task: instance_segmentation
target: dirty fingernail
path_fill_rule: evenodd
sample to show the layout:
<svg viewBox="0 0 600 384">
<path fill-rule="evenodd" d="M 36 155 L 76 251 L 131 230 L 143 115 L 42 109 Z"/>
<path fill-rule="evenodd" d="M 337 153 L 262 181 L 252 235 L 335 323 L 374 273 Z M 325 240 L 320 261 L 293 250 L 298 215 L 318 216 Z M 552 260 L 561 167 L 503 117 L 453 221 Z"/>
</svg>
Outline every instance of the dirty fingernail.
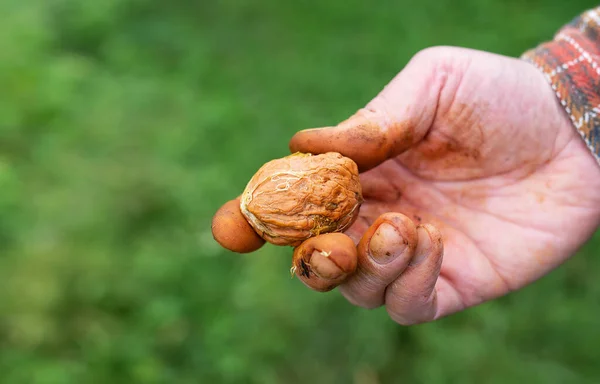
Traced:
<svg viewBox="0 0 600 384">
<path fill-rule="evenodd" d="M 432 244 L 431 237 L 428 231 L 424 227 L 420 226 L 417 228 L 418 242 L 417 247 L 415 252 L 415 256 L 411 262 L 411 265 L 416 265 L 422 262 L 431 252 L 432 248 Z"/>
<path fill-rule="evenodd" d="M 369 243 L 369 252 L 372 259 L 379 264 L 385 264 L 390 262 L 403 253 L 407 246 L 405 241 L 395 227 L 387 223 L 383 223 L 378 228 L 373 235 Z"/>
</svg>

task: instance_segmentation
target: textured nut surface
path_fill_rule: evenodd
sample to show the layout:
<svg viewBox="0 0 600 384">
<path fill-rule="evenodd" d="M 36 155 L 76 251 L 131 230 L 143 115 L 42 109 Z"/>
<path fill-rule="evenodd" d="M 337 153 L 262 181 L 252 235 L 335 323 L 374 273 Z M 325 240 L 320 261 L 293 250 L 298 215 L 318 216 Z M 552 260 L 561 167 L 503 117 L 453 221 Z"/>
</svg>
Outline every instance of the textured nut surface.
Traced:
<svg viewBox="0 0 600 384">
<path fill-rule="evenodd" d="M 296 246 L 311 237 L 325 233 L 345 231 L 356 219 L 363 200 L 357 165 L 352 160 L 337 153 L 332 152 L 318 155 L 297 153 L 268 162 L 260 168 L 248 183 L 241 197 L 240 210 L 259 235 L 272 244 Z"/>
</svg>

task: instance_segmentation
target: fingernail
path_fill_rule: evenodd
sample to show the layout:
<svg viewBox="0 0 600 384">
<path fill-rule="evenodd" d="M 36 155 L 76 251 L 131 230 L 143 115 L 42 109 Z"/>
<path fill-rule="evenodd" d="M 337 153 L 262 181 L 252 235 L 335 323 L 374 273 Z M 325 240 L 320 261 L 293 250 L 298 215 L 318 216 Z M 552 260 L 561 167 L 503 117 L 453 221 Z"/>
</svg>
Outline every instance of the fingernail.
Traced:
<svg viewBox="0 0 600 384">
<path fill-rule="evenodd" d="M 432 243 L 431 238 L 429 232 L 422 226 L 417 227 L 418 242 L 417 247 L 413 259 L 410 264 L 412 265 L 416 265 L 420 263 L 431 253 L 432 247 Z"/>
<path fill-rule="evenodd" d="M 372 259 L 379 264 L 387 264 L 403 253 L 407 246 L 405 240 L 395 228 L 395 227 L 387 223 L 383 223 L 378 228 L 373 235 L 369 243 L 369 252 Z"/>
<path fill-rule="evenodd" d="M 330 256 L 327 252 L 315 250 L 312 254 L 310 261 L 311 267 L 313 271 L 318 277 L 329 280 L 334 280 L 344 275 L 344 271 L 328 256 Z"/>
</svg>

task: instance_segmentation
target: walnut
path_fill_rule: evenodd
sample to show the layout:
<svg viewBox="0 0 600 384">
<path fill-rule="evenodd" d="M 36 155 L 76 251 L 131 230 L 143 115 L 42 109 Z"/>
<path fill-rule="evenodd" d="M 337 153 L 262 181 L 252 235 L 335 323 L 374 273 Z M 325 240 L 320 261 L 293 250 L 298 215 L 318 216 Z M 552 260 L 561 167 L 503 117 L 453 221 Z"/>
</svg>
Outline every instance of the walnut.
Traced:
<svg viewBox="0 0 600 384">
<path fill-rule="evenodd" d="M 241 196 L 240 208 L 243 215 L 261 237 L 272 244 L 281 245 L 298 246 L 306 239 L 323 233 L 342 232 L 354 223 L 358 215 L 363 199 L 357 166 L 354 161 L 335 152 L 316 155 L 297 153 L 271 161 L 263 165 L 250 180 Z"/>
</svg>

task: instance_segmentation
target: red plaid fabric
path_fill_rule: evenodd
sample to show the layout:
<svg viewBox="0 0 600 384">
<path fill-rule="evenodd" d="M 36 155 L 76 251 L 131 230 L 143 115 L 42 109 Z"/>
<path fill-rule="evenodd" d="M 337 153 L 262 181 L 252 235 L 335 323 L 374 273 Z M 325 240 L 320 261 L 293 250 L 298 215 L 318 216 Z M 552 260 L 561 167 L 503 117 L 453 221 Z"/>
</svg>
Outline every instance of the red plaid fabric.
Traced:
<svg viewBox="0 0 600 384">
<path fill-rule="evenodd" d="M 559 30 L 552 41 L 546 42 L 524 53 L 521 58 L 531 63 L 541 70 L 552 87 L 565 110 L 592 153 L 600 165 L 600 7 L 584 12 Z"/>
</svg>

